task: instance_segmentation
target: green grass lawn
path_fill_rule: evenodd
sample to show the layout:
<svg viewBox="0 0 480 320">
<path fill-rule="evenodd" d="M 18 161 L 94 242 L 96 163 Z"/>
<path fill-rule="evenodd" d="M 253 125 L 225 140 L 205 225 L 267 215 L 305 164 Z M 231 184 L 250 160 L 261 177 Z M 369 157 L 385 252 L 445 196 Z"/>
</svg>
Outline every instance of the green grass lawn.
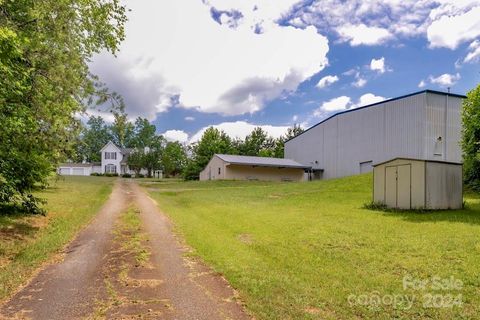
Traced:
<svg viewBox="0 0 480 320">
<path fill-rule="evenodd" d="M 51 187 L 35 194 L 46 199 L 49 203 L 45 206 L 48 212 L 46 216 L 0 215 L 0 300 L 6 298 L 21 284 L 27 280 L 40 265 L 51 258 L 63 248 L 75 234 L 91 220 L 108 197 L 111 191 L 114 179 L 102 177 L 75 177 L 64 177 L 52 182 Z"/>
<path fill-rule="evenodd" d="M 477 318 L 480 313 L 480 197 L 472 194 L 466 195 L 469 210 L 422 213 L 389 213 L 364 209 L 361 206 L 371 200 L 372 179 L 371 174 L 335 180 L 299 183 L 242 182 L 238 181 L 150 183 L 143 185 L 175 223 L 177 231 L 182 234 L 193 250 L 217 271 L 222 273 L 239 292 L 248 309 L 259 319 L 384 319 L 401 318 L 466 319 Z M 403 279 L 417 281 L 415 290 L 410 285 L 404 290 Z M 428 281 L 423 289 L 419 281 Z M 441 281 L 443 289 L 436 287 Z"/>
</svg>

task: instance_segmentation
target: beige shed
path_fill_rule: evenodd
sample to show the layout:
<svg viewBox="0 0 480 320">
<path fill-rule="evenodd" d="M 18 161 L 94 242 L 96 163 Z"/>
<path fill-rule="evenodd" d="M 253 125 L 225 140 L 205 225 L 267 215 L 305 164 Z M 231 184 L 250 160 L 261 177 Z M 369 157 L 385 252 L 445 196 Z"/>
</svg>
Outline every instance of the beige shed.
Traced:
<svg viewBox="0 0 480 320">
<path fill-rule="evenodd" d="M 397 158 L 374 165 L 374 184 L 373 197 L 375 202 L 382 203 L 391 208 L 408 209 L 457 209 L 462 208 L 463 200 L 463 190 L 462 167 L 461 163 L 414 159 L 402 158 Z"/>
<path fill-rule="evenodd" d="M 305 172 L 309 171 L 310 167 L 301 164 L 292 160 L 288 159 L 266 157 L 246 156 L 235 155 L 215 154 L 205 168 L 200 174 L 199 178 L 201 181 L 206 180 L 254 180 L 277 181 L 300 181 L 304 180 L 306 176 Z"/>
</svg>

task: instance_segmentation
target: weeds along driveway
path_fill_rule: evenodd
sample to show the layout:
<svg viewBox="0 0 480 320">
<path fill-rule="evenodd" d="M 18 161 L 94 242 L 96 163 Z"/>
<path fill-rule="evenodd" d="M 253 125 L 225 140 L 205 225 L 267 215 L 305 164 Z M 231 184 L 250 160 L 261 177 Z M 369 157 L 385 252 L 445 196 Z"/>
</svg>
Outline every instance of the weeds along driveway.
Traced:
<svg viewBox="0 0 480 320">
<path fill-rule="evenodd" d="M 46 267 L 24 288 L 2 307 L 0 317 L 25 319 L 125 319 L 139 317 L 145 319 L 250 319 L 237 301 L 235 293 L 225 280 L 201 263 L 184 257 L 185 249 L 173 235 L 169 221 L 158 209 L 153 201 L 131 180 L 119 180 L 115 185 L 111 196 L 92 223 L 77 236 L 66 249 L 63 261 Z"/>
</svg>

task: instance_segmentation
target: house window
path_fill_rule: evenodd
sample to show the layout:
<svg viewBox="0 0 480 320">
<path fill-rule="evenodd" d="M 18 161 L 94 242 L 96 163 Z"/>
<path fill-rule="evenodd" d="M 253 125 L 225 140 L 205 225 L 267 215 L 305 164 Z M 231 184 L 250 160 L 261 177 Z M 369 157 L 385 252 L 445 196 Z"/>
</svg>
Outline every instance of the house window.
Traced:
<svg viewBox="0 0 480 320">
<path fill-rule="evenodd" d="M 114 173 L 118 172 L 116 170 L 116 166 L 112 164 L 109 164 L 105 166 L 105 173 Z"/>
<path fill-rule="evenodd" d="M 221 173 L 221 168 L 218 168 L 218 175 L 222 174 Z"/>
<path fill-rule="evenodd" d="M 116 152 L 105 152 L 105 159 L 109 159 L 116 160 Z"/>
</svg>

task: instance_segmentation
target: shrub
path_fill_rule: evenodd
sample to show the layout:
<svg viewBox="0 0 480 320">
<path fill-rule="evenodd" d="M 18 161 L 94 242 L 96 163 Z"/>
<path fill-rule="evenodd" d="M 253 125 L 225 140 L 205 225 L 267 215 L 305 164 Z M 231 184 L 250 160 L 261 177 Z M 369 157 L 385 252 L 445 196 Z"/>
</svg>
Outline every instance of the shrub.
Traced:
<svg viewBox="0 0 480 320">
<path fill-rule="evenodd" d="M 109 177 L 118 177 L 119 176 L 118 173 L 105 173 L 104 176 Z"/>
<path fill-rule="evenodd" d="M 103 174 L 99 173 L 94 172 L 94 173 L 89 174 L 92 176 L 103 176 L 101 175 Z"/>
<path fill-rule="evenodd" d="M 143 174 L 140 173 L 134 177 L 138 178 L 143 178 L 146 176 Z"/>
<path fill-rule="evenodd" d="M 125 178 L 131 178 L 132 176 L 132 175 L 128 173 L 126 173 L 122 174 L 122 177 Z"/>
</svg>

